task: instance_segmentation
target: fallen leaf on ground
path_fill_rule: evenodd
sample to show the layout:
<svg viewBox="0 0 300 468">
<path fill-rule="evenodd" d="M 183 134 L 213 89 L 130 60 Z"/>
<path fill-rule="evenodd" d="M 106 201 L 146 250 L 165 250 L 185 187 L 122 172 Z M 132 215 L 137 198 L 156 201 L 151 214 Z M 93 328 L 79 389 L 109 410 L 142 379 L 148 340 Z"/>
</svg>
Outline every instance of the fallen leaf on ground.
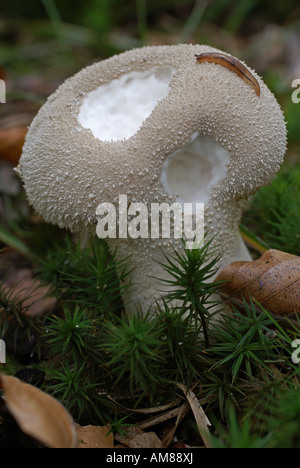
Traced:
<svg viewBox="0 0 300 468">
<path fill-rule="evenodd" d="M 78 426 L 77 431 L 78 443 L 77 448 L 114 448 L 114 438 L 112 433 L 109 433 L 109 428 L 105 426 L 95 426 L 89 425 L 87 426 Z"/>
<path fill-rule="evenodd" d="M 0 388 L 2 388 L 4 393 L 4 398 L 7 408 L 14 418 L 23 432 L 50 448 L 75 448 L 77 443 L 76 429 L 73 421 L 67 410 L 55 399 L 49 395 L 35 387 L 21 381 L 14 377 L 0 374 Z"/>
<path fill-rule="evenodd" d="M 163 444 L 158 437 L 154 432 L 145 432 L 137 426 L 129 426 L 122 431 L 122 434 L 115 434 L 115 440 L 119 442 L 124 446 L 131 448 L 164 448 Z"/>
<path fill-rule="evenodd" d="M 206 448 L 212 448 L 211 436 L 210 435 L 209 426 L 211 425 L 200 403 L 195 394 L 182 383 L 176 383 L 177 386 L 183 391 L 190 406 L 194 415 L 197 425 L 200 434 L 203 442 Z"/>
<path fill-rule="evenodd" d="M 138 435 L 134 438 L 132 439 L 128 445 L 129 448 L 135 448 L 141 449 L 153 448 L 151 449 L 158 448 L 164 448 L 163 444 L 162 443 L 158 437 L 154 432 L 149 432 L 147 433 L 143 433 Z"/>
<path fill-rule="evenodd" d="M 131 441 L 133 439 L 138 435 L 143 434 L 143 430 L 140 427 L 136 426 L 128 426 L 122 430 L 122 434 L 118 433 L 115 434 L 115 440 L 121 443 L 121 444 L 128 445 Z"/>
<path fill-rule="evenodd" d="M 56 302 L 56 298 L 49 296 L 49 287 L 41 285 L 40 281 L 35 278 L 30 270 L 24 269 L 14 271 L 8 278 L 7 278 L 1 288 L 4 294 L 5 294 L 13 301 L 22 302 L 22 305 L 24 312 L 27 316 L 34 317 L 44 314 L 53 310 Z"/>
<path fill-rule="evenodd" d="M 26 134 L 28 130 L 28 128 L 24 126 L 19 127 L 7 128 L 0 129 L 0 157 L 10 162 L 16 166 L 21 155 L 25 139 Z"/>
<path fill-rule="evenodd" d="M 249 303 L 251 297 L 255 299 L 268 311 L 278 315 L 286 315 L 293 314 L 300 311 L 300 257 L 281 251 L 272 249 L 267 251 L 256 261 L 236 262 L 230 264 L 217 276 L 216 281 L 226 281 L 219 289 L 220 295 L 228 299 L 228 303 L 232 299 L 242 302 L 243 298 Z"/>
</svg>

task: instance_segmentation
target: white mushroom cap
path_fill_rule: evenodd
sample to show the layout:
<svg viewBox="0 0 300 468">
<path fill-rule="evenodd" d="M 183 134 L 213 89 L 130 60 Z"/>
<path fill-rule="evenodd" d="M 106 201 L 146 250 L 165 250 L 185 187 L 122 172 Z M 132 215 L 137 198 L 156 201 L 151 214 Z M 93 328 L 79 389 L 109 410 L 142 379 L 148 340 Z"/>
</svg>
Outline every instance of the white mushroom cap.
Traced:
<svg viewBox="0 0 300 468">
<path fill-rule="evenodd" d="M 238 234 L 238 225 L 247 199 L 275 176 L 282 162 L 286 148 L 286 128 L 282 112 L 275 98 L 257 74 L 248 68 L 256 78 L 261 88 L 260 96 L 244 81 L 229 69 L 214 63 L 196 63 L 195 54 L 220 51 L 207 46 L 191 45 L 146 47 L 129 51 L 88 67 L 69 79 L 51 96 L 35 118 L 28 132 L 18 170 L 22 177 L 27 195 L 34 208 L 49 222 L 74 231 L 95 230 L 95 208 L 102 202 L 118 203 L 120 194 L 127 194 L 129 202 L 156 203 L 190 200 L 206 203 L 206 221 L 208 232 L 217 235 L 225 253 L 223 262 L 248 259 Z M 138 274 L 132 279 L 138 281 L 136 298 L 145 303 L 155 299 L 153 281 L 145 277 L 154 273 L 152 256 L 162 259 L 158 249 L 162 245 L 161 241 L 127 239 L 118 243 L 120 255 L 128 255 L 130 248 L 135 254 Z M 189 161 L 190 171 L 186 168 L 185 175 L 190 180 L 179 182 L 178 176 L 185 165 L 182 161 Z M 197 187 L 197 169 L 200 177 L 204 170 L 207 175 Z M 165 248 L 171 243 L 163 240 Z M 139 264 L 145 273 L 140 275 Z M 206 189 L 200 189 L 205 182 Z"/>
</svg>

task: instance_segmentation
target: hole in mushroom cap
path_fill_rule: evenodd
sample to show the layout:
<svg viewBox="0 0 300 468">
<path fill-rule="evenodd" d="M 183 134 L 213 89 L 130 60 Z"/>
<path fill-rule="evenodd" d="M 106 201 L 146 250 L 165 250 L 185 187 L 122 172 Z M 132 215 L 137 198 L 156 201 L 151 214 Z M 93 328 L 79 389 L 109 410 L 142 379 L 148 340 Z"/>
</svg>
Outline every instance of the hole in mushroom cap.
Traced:
<svg viewBox="0 0 300 468">
<path fill-rule="evenodd" d="M 201 134 L 195 133 L 188 144 L 168 156 L 165 161 L 163 166 L 160 180 L 165 194 L 177 195 L 177 201 L 183 205 L 183 203 L 207 203 L 210 197 L 212 189 L 218 182 L 226 177 L 227 171 L 227 167 L 230 162 L 230 153 L 224 149 L 209 137 Z"/>
<path fill-rule="evenodd" d="M 170 66 L 156 66 L 142 72 L 133 71 L 109 82 L 88 93 L 83 100 L 78 117 L 79 121 L 84 128 L 90 129 L 95 137 L 104 141 L 115 141 L 129 138 L 136 133 L 161 99 L 167 96 L 171 79 L 176 70 Z"/>
</svg>

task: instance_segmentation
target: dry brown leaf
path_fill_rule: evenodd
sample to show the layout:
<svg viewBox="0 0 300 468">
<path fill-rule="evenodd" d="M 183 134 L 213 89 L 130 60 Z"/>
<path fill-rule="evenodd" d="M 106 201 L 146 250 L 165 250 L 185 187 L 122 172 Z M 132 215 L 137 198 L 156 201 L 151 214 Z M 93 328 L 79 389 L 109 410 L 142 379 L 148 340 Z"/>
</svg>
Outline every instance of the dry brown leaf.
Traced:
<svg viewBox="0 0 300 468">
<path fill-rule="evenodd" d="M 22 153 L 22 148 L 24 144 L 26 134 L 29 128 L 21 125 L 20 127 L 6 128 L 0 129 L 0 157 L 10 162 L 16 166 Z"/>
<path fill-rule="evenodd" d="M 204 444 L 206 448 L 212 448 L 210 433 L 209 429 L 210 423 L 200 403 L 195 394 L 184 385 L 180 383 L 175 384 L 183 391 L 190 406 L 193 412 L 197 425 L 200 434 Z"/>
<path fill-rule="evenodd" d="M 171 419 L 177 418 L 182 409 L 182 407 L 178 407 L 170 410 L 161 414 L 157 415 L 138 423 L 138 427 L 142 429 L 147 429 L 167 421 Z"/>
<path fill-rule="evenodd" d="M 215 281 L 225 281 L 226 283 L 219 288 L 220 294 L 227 296 L 230 303 L 231 298 L 238 301 L 242 301 L 243 296 L 247 302 L 250 297 L 254 298 L 266 309 L 270 312 L 280 315 L 286 315 L 295 313 L 300 311 L 300 257 L 277 250 L 272 249 L 265 252 L 258 260 L 250 262 L 235 262 L 228 265 L 217 277 Z"/>
<path fill-rule="evenodd" d="M 130 448 L 164 448 L 163 444 L 158 437 L 154 432 L 144 432 L 140 427 L 136 426 L 130 426 L 123 429 L 122 434 L 115 434 L 115 440 L 119 442 L 124 446 Z"/>
<path fill-rule="evenodd" d="M 76 448 L 77 441 L 76 430 L 75 426 L 71 417 L 67 411 L 59 402 L 49 395 L 37 388 L 23 382 L 14 377 L 0 374 L 0 388 L 3 388 L 5 402 L 10 412 L 23 432 L 39 441 L 50 448 Z"/>
<path fill-rule="evenodd" d="M 162 443 L 158 437 L 154 432 L 147 432 L 149 433 L 144 433 L 136 435 L 133 439 L 132 438 L 128 444 L 129 449 L 130 448 L 142 449 L 153 448 L 151 449 L 158 448 L 164 448 L 164 447 Z"/>
<path fill-rule="evenodd" d="M 114 448 L 114 438 L 112 433 L 109 433 L 109 428 L 105 426 L 94 426 L 90 425 L 88 426 L 78 427 L 77 430 L 78 443 L 77 448 Z"/>
<path fill-rule="evenodd" d="M 164 435 L 162 442 L 165 448 L 169 447 L 169 446 L 172 442 L 175 435 L 177 429 L 179 425 L 186 415 L 189 412 L 190 408 L 189 404 L 186 401 L 178 410 L 177 417 L 174 425 L 168 428 L 167 429 Z"/>
<path fill-rule="evenodd" d="M 134 412 L 132 413 L 148 414 L 152 414 L 161 412 L 178 405 L 179 401 L 173 401 L 167 404 L 150 408 L 140 408 L 142 409 L 129 408 L 125 406 L 120 404 L 119 401 L 114 400 L 110 395 L 106 395 L 108 399 L 112 401 L 115 404 L 127 411 Z"/>
<path fill-rule="evenodd" d="M 143 434 L 143 430 L 140 427 L 136 426 L 128 426 L 122 430 L 122 434 L 116 433 L 114 437 L 116 441 L 128 446 L 128 445 L 132 439 L 133 439 L 138 435 Z"/>
<path fill-rule="evenodd" d="M 46 286 L 42 286 L 40 281 L 33 277 L 32 271 L 25 269 L 21 269 L 13 272 L 6 280 L 2 286 L 2 290 L 4 294 L 8 295 L 11 301 L 22 302 L 22 306 L 25 314 L 31 317 L 37 317 L 53 310 L 56 303 L 56 298 L 52 296 L 49 296 L 50 288 Z"/>
</svg>

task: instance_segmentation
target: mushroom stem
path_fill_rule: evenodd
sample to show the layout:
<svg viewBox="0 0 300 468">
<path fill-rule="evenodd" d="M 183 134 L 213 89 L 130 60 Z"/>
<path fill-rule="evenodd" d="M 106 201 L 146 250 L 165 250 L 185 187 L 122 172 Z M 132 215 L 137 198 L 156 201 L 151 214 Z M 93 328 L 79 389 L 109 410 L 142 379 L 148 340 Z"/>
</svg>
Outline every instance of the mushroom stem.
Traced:
<svg viewBox="0 0 300 468">
<path fill-rule="evenodd" d="M 115 258 L 116 262 L 121 261 L 128 257 L 133 269 L 129 277 L 126 277 L 125 283 L 120 286 L 126 286 L 123 295 L 123 301 L 126 312 L 133 315 L 138 310 L 145 314 L 155 306 L 156 301 L 160 299 L 168 290 L 161 280 L 170 279 L 170 277 L 161 265 L 166 263 L 165 255 L 171 255 L 171 248 L 161 248 L 161 241 L 155 240 L 150 244 L 143 239 L 135 240 L 129 239 L 116 243 L 110 240 L 108 244 L 111 252 L 115 252 Z M 151 255 L 149 252 L 148 247 L 151 249 Z"/>
<path fill-rule="evenodd" d="M 179 253 L 183 253 L 183 245 L 181 240 L 173 239 L 108 239 L 108 244 L 111 252 L 114 252 L 116 261 L 120 261 L 129 256 L 131 263 L 134 268 L 130 276 L 125 278 L 125 283 L 121 286 L 126 286 L 123 298 L 125 309 L 130 315 L 140 309 L 145 314 L 156 306 L 156 302 L 163 298 L 171 290 L 164 281 L 173 279 L 163 266 L 167 264 L 166 258 L 174 257 L 174 249 Z M 248 261 L 252 259 L 239 231 L 239 221 L 242 215 L 242 206 L 223 205 L 221 213 L 219 199 L 213 197 L 207 205 L 205 213 L 207 240 L 212 239 L 212 249 L 215 255 L 222 255 L 215 268 L 221 268 L 226 264 L 237 260 Z M 222 240 L 225 234 L 229 236 L 231 240 L 230 247 L 225 250 Z M 211 281 L 218 275 L 217 271 Z"/>
</svg>

